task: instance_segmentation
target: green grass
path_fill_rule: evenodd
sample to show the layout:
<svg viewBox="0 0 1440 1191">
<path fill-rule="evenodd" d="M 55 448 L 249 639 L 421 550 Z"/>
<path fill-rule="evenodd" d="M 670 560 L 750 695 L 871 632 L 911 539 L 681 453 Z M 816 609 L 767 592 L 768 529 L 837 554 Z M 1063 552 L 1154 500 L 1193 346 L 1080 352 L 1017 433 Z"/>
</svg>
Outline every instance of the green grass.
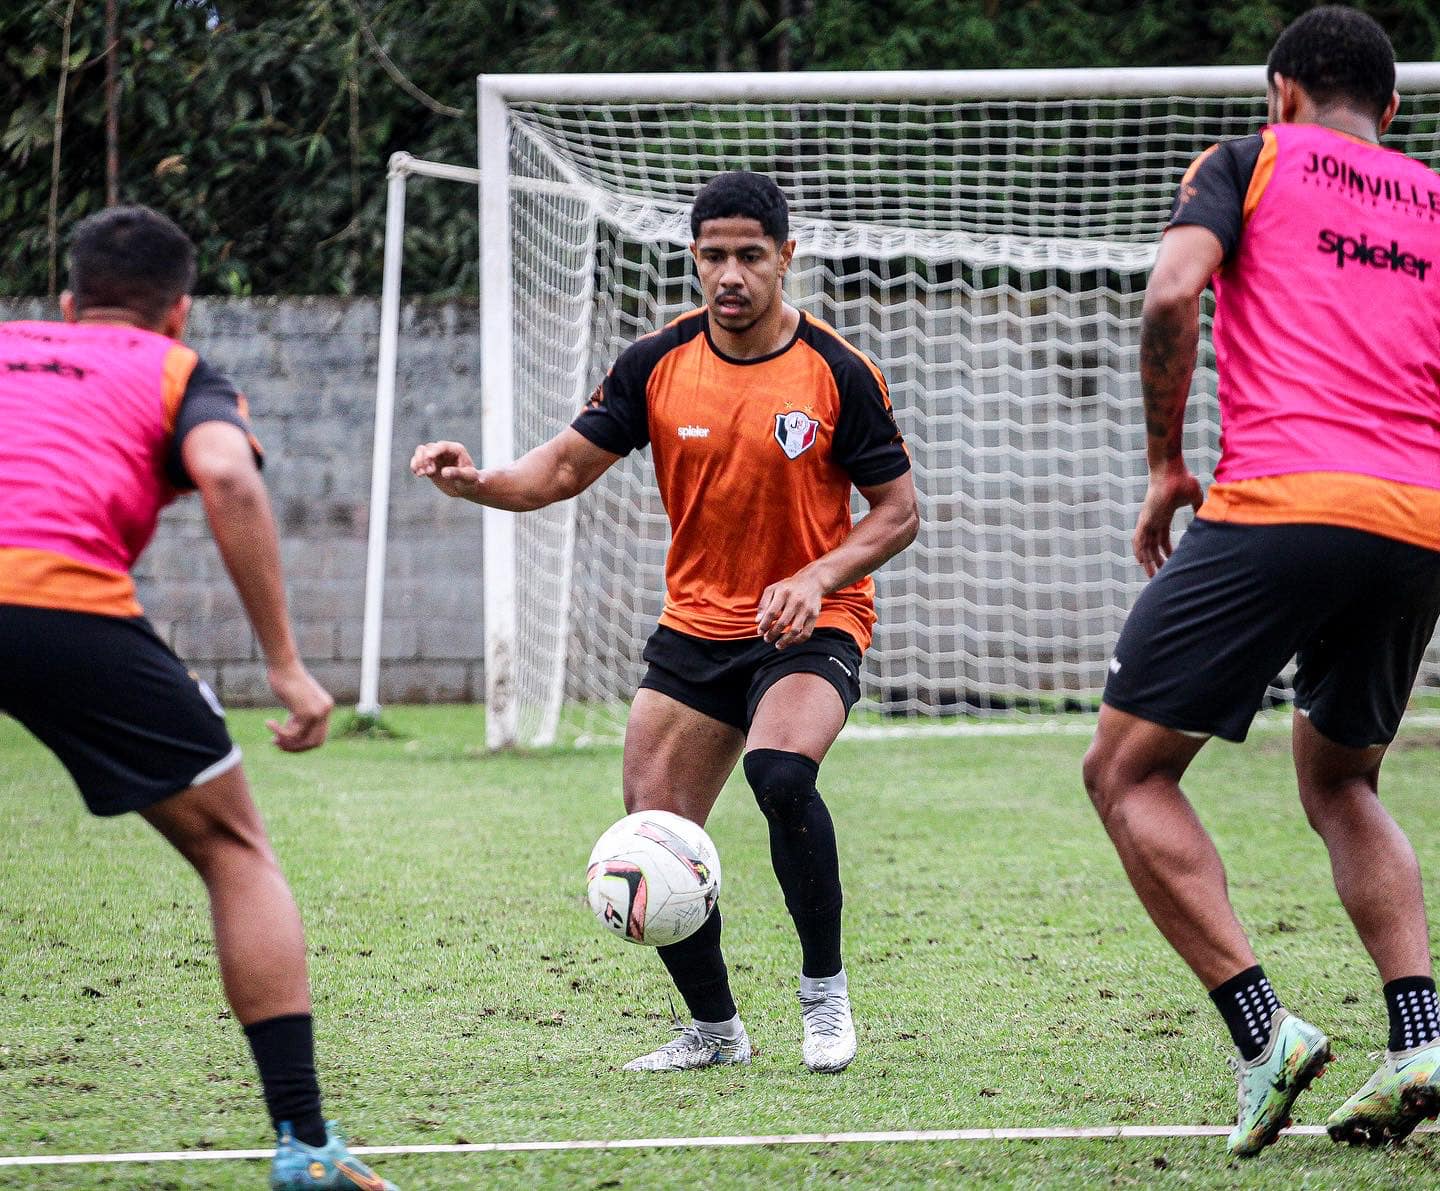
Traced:
<svg viewBox="0 0 1440 1191">
<path fill-rule="evenodd" d="M 909 740 L 838 745 L 821 777 L 839 826 L 847 899 L 847 955 L 863 1047 L 855 1066 L 838 1078 L 808 1075 L 799 1063 L 795 941 L 769 866 L 764 825 L 741 781 L 732 782 L 710 826 L 724 860 L 727 958 L 758 1056 L 750 1069 L 645 1078 L 620 1073 L 619 1064 L 668 1036 L 667 982 L 655 957 L 600 934 L 583 902 L 583 865 L 594 837 L 620 814 L 617 750 L 487 758 L 477 711 L 386 709 L 393 738 L 340 737 L 318 753 L 286 758 L 265 745 L 261 713 L 233 715 L 233 727 L 309 931 L 321 1066 L 330 1112 L 369 1144 L 1016 1126 L 1230 1123 L 1234 1105 L 1222 1028 L 1203 994 L 1144 917 L 1078 783 L 1083 736 Z M 266 1127 L 244 1041 L 220 998 L 199 882 L 138 819 L 90 820 L 60 767 L 11 723 L 0 719 L 0 1154 L 260 1147 Z M 860 1186 L 1433 1186 L 1440 1182 L 1440 1137 L 1424 1137 L 1400 1152 L 1350 1152 L 1313 1138 L 1286 1139 L 1253 1164 L 1229 1164 L 1217 1139 L 791 1147 L 741 1150 L 386 1157 L 376 1163 L 404 1188 L 754 1186 L 830 1181 Z M 1365 1052 L 1383 1045 L 1384 1013 L 1373 970 L 1337 906 L 1323 849 L 1305 825 L 1290 784 L 1285 738 L 1265 732 L 1246 746 L 1207 748 L 1187 784 L 1230 867 L 1233 896 L 1282 998 L 1332 1033 L 1341 1059 L 1296 1116 L 1313 1124 L 1370 1071 Z M 0 1187 L 253 1187 L 264 1181 L 259 1162 L 0 1170 Z M 1435 739 L 1411 733 L 1386 763 L 1386 800 L 1413 839 L 1427 873 L 1440 868 Z"/>
</svg>

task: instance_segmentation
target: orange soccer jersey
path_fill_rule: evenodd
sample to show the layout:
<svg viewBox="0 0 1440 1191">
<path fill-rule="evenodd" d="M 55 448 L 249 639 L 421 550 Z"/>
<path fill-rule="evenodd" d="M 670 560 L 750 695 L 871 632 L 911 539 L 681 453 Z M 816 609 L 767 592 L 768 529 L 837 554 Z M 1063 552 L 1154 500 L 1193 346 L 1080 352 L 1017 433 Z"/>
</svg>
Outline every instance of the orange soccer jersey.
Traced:
<svg viewBox="0 0 1440 1191">
<path fill-rule="evenodd" d="M 625 350 L 573 426 L 600 448 L 622 455 L 650 443 L 660 493 L 672 527 L 661 625 L 705 639 L 734 640 L 755 637 L 759 598 L 768 585 L 789 576 L 842 543 L 851 530 L 850 487 L 879 485 L 903 475 L 911 465 L 893 416 L 884 379 L 872 362 L 824 323 L 801 314 L 795 337 L 775 354 L 737 361 L 721 354 L 709 337 L 707 312 L 702 308 L 679 318 Z M 867 578 L 824 597 L 816 626 L 842 629 L 866 649 L 875 619 L 873 579 Z"/>
</svg>

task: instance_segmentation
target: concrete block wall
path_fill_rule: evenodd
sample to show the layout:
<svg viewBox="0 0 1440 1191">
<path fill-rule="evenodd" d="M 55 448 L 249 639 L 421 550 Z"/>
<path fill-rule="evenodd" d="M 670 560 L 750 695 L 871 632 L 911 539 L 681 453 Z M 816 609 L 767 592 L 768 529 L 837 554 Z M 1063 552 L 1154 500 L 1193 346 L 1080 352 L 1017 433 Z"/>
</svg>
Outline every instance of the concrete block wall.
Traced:
<svg viewBox="0 0 1440 1191">
<path fill-rule="evenodd" d="M 293 621 L 306 662 L 342 705 L 358 698 L 379 316 L 377 300 L 326 298 L 197 299 L 185 339 L 247 395 L 257 436 L 266 450 L 265 475 L 280 532 Z M 391 500 L 380 702 L 478 701 L 483 694 L 479 507 L 449 500 L 408 474 L 408 460 L 415 443 L 440 436 L 479 442 L 478 319 L 474 303 L 415 301 L 403 308 L 399 384 L 391 462 Z M 157 630 L 230 706 L 273 705 L 257 646 L 210 537 L 197 499 L 190 495 L 171 505 L 135 571 L 140 598 Z M 0 320 L 59 317 L 52 303 L 42 300 L 0 300 Z"/>
</svg>

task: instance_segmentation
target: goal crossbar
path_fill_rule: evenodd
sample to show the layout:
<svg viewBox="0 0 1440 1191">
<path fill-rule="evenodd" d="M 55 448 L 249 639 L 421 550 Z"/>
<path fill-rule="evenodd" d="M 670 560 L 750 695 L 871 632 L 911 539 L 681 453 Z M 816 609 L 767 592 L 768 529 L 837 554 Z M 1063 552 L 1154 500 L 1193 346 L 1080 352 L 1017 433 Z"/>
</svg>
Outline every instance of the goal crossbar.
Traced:
<svg viewBox="0 0 1440 1191">
<path fill-rule="evenodd" d="M 1201 67 L 1137 67 L 936 71 L 843 71 L 611 74 L 480 74 L 479 89 L 507 101 L 540 103 L 601 102 L 803 102 L 861 100 L 878 102 L 907 100 L 1118 98 L 1173 94 L 1190 96 L 1233 96 L 1264 93 L 1266 68 L 1262 65 Z M 1440 86 L 1440 63 L 1398 63 L 1397 84 L 1401 90 Z"/>
</svg>

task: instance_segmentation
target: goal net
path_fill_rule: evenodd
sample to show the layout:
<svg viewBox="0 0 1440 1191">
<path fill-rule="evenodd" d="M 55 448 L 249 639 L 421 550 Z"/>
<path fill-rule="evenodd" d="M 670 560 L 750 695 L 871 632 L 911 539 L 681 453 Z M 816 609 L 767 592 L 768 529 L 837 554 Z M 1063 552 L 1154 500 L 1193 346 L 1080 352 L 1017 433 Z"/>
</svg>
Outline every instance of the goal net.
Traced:
<svg viewBox="0 0 1440 1191">
<path fill-rule="evenodd" d="M 1145 278 L 1181 172 L 1210 143 L 1255 131 L 1265 120 L 1263 69 L 1244 67 L 1108 71 L 481 78 L 482 374 L 486 462 L 505 462 L 561 430 L 625 346 L 701 301 L 688 253 L 690 199 L 715 172 L 742 167 L 773 175 L 789 198 L 797 249 L 786 292 L 790 302 L 832 324 L 883 369 L 914 464 L 923 515 L 919 541 L 877 573 L 879 625 L 865 667 L 861 724 L 943 723 L 950 716 L 1051 716 L 1096 708 L 1113 642 L 1144 579 L 1128 545 L 1146 477 L 1136 355 Z M 640 653 L 661 608 L 667 528 L 647 452 L 624 460 L 578 500 L 534 514 L 487 513 L 484 572 L 490 744 L 615 738 L 644 667 Z M 1405 66 L 1390 145 L 1440 165 L 1440 67 Z M 1213 364 L 1205 342 L 1185 428 L 1191 467 L 1207 482 L 1219 448 Z M 1432 648 L 1421 683 L 1440 682 L 1440 654 Z"/>
</svg>

